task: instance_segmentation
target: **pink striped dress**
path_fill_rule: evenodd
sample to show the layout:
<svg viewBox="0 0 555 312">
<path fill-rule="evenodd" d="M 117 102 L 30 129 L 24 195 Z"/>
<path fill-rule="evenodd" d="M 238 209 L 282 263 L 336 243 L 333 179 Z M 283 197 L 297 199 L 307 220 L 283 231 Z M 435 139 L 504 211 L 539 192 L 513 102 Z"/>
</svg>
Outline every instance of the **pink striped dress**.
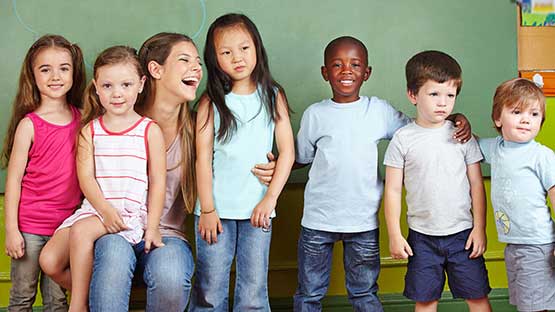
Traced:
<svg viewBox="0 0 555 312">
<path fill-rule="evenodd" d="M 93 143 L 96 180 L 105 198 L 120 214 L 124 222 L 130 229 L 117 233 L 134 245 L 142 240 L 146 223 L 147 210 L 146 205 L 147 201 L 148 179 L 147 165 L 148 147 L 147 135 L 148 129 L 153 122 L 150 118 L 143 117 L 128 129 L 120 132 L 112 132 L 105 127 L 101 117 L 91 122 L 91 127 Z M 58 229 L 69 227 L 77 221 L 90 216 L 96 216 L 103 219 L 86 198 L 82 205 L 73 215 L 66 219 Z"/>
</svg>

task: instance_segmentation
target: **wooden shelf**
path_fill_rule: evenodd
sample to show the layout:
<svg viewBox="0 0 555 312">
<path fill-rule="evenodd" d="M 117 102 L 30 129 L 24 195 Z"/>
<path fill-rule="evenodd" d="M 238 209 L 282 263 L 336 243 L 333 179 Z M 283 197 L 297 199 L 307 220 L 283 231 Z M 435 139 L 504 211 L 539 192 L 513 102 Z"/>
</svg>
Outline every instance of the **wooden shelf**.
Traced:
<svg viewBox="0 0 555 312">
<path fill-rule="evenodd" d="M 533 76 L 537 73 L 541 75 L 543 79 L 544 84 L 543 89 L 545 96 L 555 96 L 555 71 L 519 71 L 520 77 L 526 78 L 532 80 Z"/>
</svg>

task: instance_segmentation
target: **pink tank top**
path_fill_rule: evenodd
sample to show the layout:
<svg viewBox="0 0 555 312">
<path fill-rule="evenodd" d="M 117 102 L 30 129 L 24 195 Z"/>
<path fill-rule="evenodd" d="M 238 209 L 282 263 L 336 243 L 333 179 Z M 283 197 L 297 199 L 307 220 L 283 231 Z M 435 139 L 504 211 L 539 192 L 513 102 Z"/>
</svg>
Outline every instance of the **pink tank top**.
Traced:
<svg viewBox="0 0 555 312">
<path fill-rule="evenodd" d="M 26 115 L 33 123 L 34 131 L 34 140 L 28 155 L 28 163 L 22 180 L 20 201 L 18 213 L 19 229 L 23 232 L 40 235 L 52 235 L 56 229 L 65 219 L 71 215 L 81 200 L 81 193 L 77 179 L 75 158 L 76 154 L 76 140 L 79 129 L 80 113 L 75 107 L 71 106 L 73 117 L 72 121 L 66 125 L 57 125 L 49 123 L 33 112 Z"/>
</svg>

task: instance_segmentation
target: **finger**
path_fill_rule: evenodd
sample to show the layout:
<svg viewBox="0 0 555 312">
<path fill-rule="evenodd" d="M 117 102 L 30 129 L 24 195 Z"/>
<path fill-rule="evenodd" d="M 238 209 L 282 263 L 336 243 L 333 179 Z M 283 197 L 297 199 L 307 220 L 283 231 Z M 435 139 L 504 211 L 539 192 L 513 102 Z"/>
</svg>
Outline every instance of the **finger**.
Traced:
<svg viewBox="0 0 555 312">
<path fill-rule="evenodd" d="M 251 215 L 251 219 L 250 221 L 252 226 L 256 227 L 256 223 L 257 215 L 258 214 L 254 213 Z"/>
<path fill-rule="evenodd" d="M 273 153 L 272 152 L 268 152 L 267 154 L 267 158 L 270 162 L 275 160 L 275 157 Z"/>
<path fill-rule="evenodd" d="M 413 252 L 409 244 L 407 242 L 405 249 L 406 253 L 408 254 L 407 259 L 408 257 L 409 256 L 413 256 Z"/>
<path fill-rule="evenodd" d="M 221 220 L 218 220 L 217 228 L 218 232 L 219 233 L 223 233 L 223 226 L 221 222 Z"/>
<path fill-rule="evenodd" d="M 217 243 L 217 227 L 215 228 L 211 231 L 212 241 L 213 243 Z"/>
<path fill-rule="evenodd" d="M 472 245 L 472 237 L 469 237 L 466 242 L 465 246 L 465 250 L 469 250 Z"/>
<path fill-rule="evenodd" d="M 157 248 L 159 248 L 165 246 L 165 245 L 160 239 L 159 241 L 153 242 L 154 246 Z"/>
<path fill-rule="evenodd" d="M 145 245 L 144 250 L 147 255 L 150 252 L 151 248 L 151 243 L 152 243 L 150 239 L 148 239 L 145 241 Z"/>
</svg>

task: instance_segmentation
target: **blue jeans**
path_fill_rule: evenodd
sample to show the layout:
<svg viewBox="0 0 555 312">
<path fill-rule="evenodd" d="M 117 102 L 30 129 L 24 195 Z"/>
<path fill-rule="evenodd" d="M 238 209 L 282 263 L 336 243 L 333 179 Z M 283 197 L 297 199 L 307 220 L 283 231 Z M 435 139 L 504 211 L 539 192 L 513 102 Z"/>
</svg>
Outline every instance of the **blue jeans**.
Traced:
<svg viewBox="0 0 555 312">
<path fill-rule="evenodd" d="M 68 306 L 64 289 L 42 272 L 39 265 L 39 256 L 42 249 L 51 236 L 30 234 L 21 232 L 25 243 L 25 253 L 23 257 L 18 259 L 11 259 L 11 265 L 10 276 L 12 283 L 10 294 L 8 310 L 13 312 L 20 311 L 32 311 L 32 306 L 35 300 L 40 276 L 40 288 L 42 296 L 43 306 L 43 311 L 47 312 L 56 311 L 68 311 Z"/>
<path fill-rule="evenodd" d="M 223 231 L 218 237 L 218 242 L 209 246 L 198 234 L 196 238 L 197 262 L 195 279 L 189 311 L 229 311 L 229 287 L 231 266 L 234 258 L 236 258 L 236 279 L 233 306 L 233 311 L 248 311 L 253 310 L 270 311 L 267 284 L 269 253 L 271 238 L 271 231 L 266 231 L 252 226 L 249 220 L 237 220 L 221 219 Z M 195 217 L 195 228 L 198 228 L 199 217 Z"/>
<path fill-rule="evenodd" d="M 176 237 L 163 237 L 164 247 L 153 249 L 149 254 L 144 254 L 144 240 L 132 247 L 122 236 L 115 234 L 108 234 L 97 240 L 95 246 L 93 273 L 90 288 L 89 303 L 90 311 L 128 311 L 130 292 L 134 275 L 141 276 L 147 288 L 147 300 L 146 311 L 184 311 L 187 304 L 191 287 L 191 279 L 194 269 L 194 263 L 191 248 L 188 243 Z"/>
<path fill-rule="evenodd" d="M 298 286 L 294 299 L 294 311 L 322 311 L 321 301 L 327 292 L 329 284 L 334 242 L 342 241 L 344 249 L 343 257 L 348 297 L 355 311 L 384 311 L 377 295 L 378 287 L 377 283 L 380 267 L 379 244 L 379 234 L 378 229 L 370 231 L 357 233 L 337 233 L 314 230 L 302 227 L 298 245 Z"/>
</svg>

